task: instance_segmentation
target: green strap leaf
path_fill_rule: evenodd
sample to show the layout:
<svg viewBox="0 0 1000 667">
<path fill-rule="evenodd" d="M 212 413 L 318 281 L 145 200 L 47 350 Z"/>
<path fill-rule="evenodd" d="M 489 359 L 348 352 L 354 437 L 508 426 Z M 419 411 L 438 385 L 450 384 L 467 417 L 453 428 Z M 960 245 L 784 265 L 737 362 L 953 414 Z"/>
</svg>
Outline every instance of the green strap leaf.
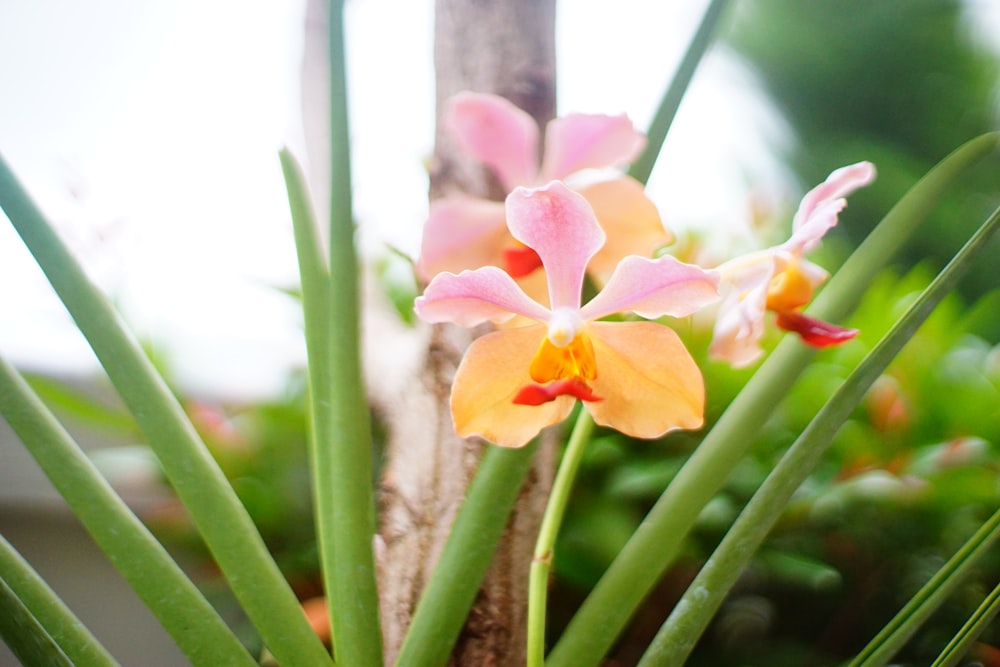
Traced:
<svg viewBox="0 0 1000 667">
<path fill-rule="evenodd" d="M 253 665 L 253 660 L 212 607 L 159 543 L 106 482 L 92 463 L 9 363 L 0 358 L 0 411 L 39 465 L 90 534 L 188 657 L 196 664 Z"/>
<path fill-rule="evenodd" d="M 334 651 L 339 661 L 352 667 L 382 667 L 383 659 L 373 544 L 376 529 L 370 415 L 361 367 L 359 270 L 355 247 L 343 15 L 343 0 L 331 0 L 329 7 L 329 45 L 331 162 L 330 167 L 329 289 L 325 292 L 329 303 L 317 316 L 327 319 L 326 357 L 332 372 L 316 381 L 328 383 L 332 398 L 325 414 L 329 421 L 329 438 L 315 442 L 318 492 L 329 495 L 330 514 L 320 516 L 320 520 L 329 522 L 335 554 L 325 553 L 323 567 L 333 628 Z"/>
<path fill-rule="evenodd" d="M 984 600 L 967 622 L 945 648 L 935 661 L 931 667 L 954 667 L 971 649 L 975 641 L 1000 612 L 1000 585 L 998 585 Z"/>
<path fill-rule="evenodd" d="M 3 579 L 0 579 L 0 636 L 23 665 L 45 667 L 74 667 L 69 659 Z"/>
<path fill-rule="evenodd" d="M 956 590 L 978 559 L 984 555 L 995 545 L 1000 533 L 1000 511 L 997 511 L 962 547 L 910 600 L 897 614 L 850 663 L 850 667 L 875 667 L 886 664 L 905 644 L 938 607 Z"/>
<path fill-rule="evenodd" d="M 115 667 L 118 663 L 56 594 L 4 537 L 0 535 L 0 578 L 9 588 L 12 594 L 16 596 L 75 667 Z"/>
</svg>

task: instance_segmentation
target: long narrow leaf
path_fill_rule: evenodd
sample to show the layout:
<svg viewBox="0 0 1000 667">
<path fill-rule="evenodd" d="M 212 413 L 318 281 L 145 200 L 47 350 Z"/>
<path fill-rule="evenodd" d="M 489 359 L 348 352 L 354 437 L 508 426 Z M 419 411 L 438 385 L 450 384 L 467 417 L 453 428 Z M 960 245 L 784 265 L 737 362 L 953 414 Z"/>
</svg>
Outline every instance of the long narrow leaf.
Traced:
<svg viewBox="0 0 1000 667">
<path fill-rule="evenodd" d="M 683 664 L 713 616 L 755 552 L 780 517 L 789 499 L 814 468 L 836 433 L 861 401 L 871 384 L 879 377 L 944 297 L 953 289 L 961 275 L 968 270 L 1000 225 L 1000 208 L 984 224 L 848 377 L 776 465 L 689 587 L 654 639 L 640 663 L 640 667 Z"/>
<path fill-rule="evenodd" d="M 253 665 L 253 660 L 215 611 L 162 547 L 105 481 L 92 463 L 35 395 L 20 375 L 0 357 L 0 411 L 42 469 L 90 534 L 192 662 L 201 665 L 216 664 Z"/>
<path fill-rule="evenodd" d="M 157 456 L 171 484 L 186 507 L 235 594 L 272 653 L 285 664 L 329 665 L 329 655 L 309 626 L 292 591 L 278 569 L 246 511 L 171 392 L 103 294 L 94 286 L 0 157 L 0 204 L 87 340 Z"/>
<path fill-rule="evenodd" d="M 330 307 L 330 282 L 304 180 L 300 168 L 289 151 L 283 150 L 279 153 L 291 211 L 299 266 L 308 360 L 310 445 L 310 470 L 312 475 L 314 511 L 321 568 L 325 582 L 332 582 L 336 566 L 335 533 L 330 518 L 334 512 L 333 494 L 325 491 L 337 483 L 334 476 L 335 466 L 332 460 L 333 426 L 333 379 L 336 373 L 331 364 L 330 333 L 332 322 Z M 334 610 L 329 609 L 332 636 Z"/>
<path fill-rule="evenodd" d="M 992 591 L 937 658 L 931 667 L 954 667 L 972 648 L 976 640 L 1000 612 L 1000 584 L 992 590 Z"/>
<path fill-rule="evenodd" d="M 60 649 L 76 667 L 112 667 L 119 664 L 29 564 L 4 537 L 0 535 L 0 580 L 4 581 Z"/>
<path fill-rule="evenodd" d="M 786 337 L 750 380 L 665 491 L 570 622 L 548 659 L 551 667 L 582 667 L 599 664 L 639 605 L 676 557 L 682 542 L 704 505 L 714 496 L 751 444 L 751 437 L 767 419 L 814 355 L 813 351 L 792 338 Z M 973 165 L 1000 147 L 1000 133 L 989 133 L 966 143 L 931 170 L 900 200 L 836 274 L 811 308 L 809 313 L 826 321 L 838 321 L 854 307 L 865 288 L 922 221 L 948 187 Z"/>
<path fill-rule="evenodd" d="M 875 667 L 883 665 L 895 655 L 929 617 L 958 587 L 968 575 L 979 559 L 992 548 L 1000 537 L 1000 509 L 990 518 L 908 602 L 895 616 L 850 663 L 850 667 Z"/>
<path fill-rule="evenodd" d="M 327 556 L 324 570 L 330 603 L 334 645 L 338 660 L 352 667 L 381 667 L 383 660 L 373 545 L 376 530 L 370 417 L 360 360 L 360 293 L 354 229 L 343 15 L 343 0 L 330 0 L 329 9 L 330 127 L 331 142 L 329 264 L 330 268 L 328 346 L 331 375 L 320 380 L 330 383 L 331 399 L 329 407 L 330 439 L 317 442 L 320 485 L 318 492 L 330 495 L 331 514 L 320 519 L 329 522 L 336 554 Z"/>
<path fill-rule="evenodd" d="M 74 667 L 69 659 L 3 579 L 0 579 L 0 636 L 23 665 L 31 666 L 36 665 L 48 667 Z"/>
<path fill-rule="evenodd" d="M 989 551 L 1000 537 L 1000 510 L 998 510 L 909 601 L 897 614 L 850 663 L 850 667 L 875 667 L 886 664 L 892 657 L 912 636 L 920 626 L 958 587 L 979 558 Z"/>
<path fill-rule="evenodd" d="M 693 37 L 661 101 L 647 132 L 647 144 L 643 153 L 632 165 L 628 174 L 643 184 L 647 182 L 654 166 L 666 137 L 699 63 L 713 41 L 713 34 L 729 0 L 711 0 Z"/>
</svg>

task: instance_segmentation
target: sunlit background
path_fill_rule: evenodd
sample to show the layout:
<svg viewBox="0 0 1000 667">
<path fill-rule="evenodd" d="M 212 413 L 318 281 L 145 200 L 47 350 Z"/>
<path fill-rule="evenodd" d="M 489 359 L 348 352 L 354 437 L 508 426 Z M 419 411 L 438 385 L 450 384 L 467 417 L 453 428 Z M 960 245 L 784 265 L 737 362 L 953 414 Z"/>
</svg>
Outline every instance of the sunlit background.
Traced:
<svg viewBox="0 0 1000 667">
<path fill-rule="evenodd" d="M 191 391 L 246 398 L 273 393 L 304 358 L 297 305 L 278 290 L 297 282 L 290 222 L 276 152 L 285 143 L 302 150 L 299 79 L 303 2 L 105 1 L 94 3 L 49 0 L 0 4 L 0 150 L 99 283 L 112 295 L 132 327 L 167 360 L 178 381 Z M 366 254 L 378 254 L 385 240 L 410 253 L 415 252 L 426 207 L 427 180 L 422 165 L 433 149 L 432 2 L 352 0 L 347 7 L 356 204 Z M 714 224 L 738 230 L 749 218 L 748 191 L 794 194 L 795 187 L 776 154 L 792 140 L 788 131 L 755 86 L 749 70 L 722 48 L 704 62 L 649 187 L 669 225 Z M 577 1 L 559 10 L 559 110 L 627 114 L 645 128 L 705 4 Z M 96 370 L 96 362 L 14 232 L 0 225 L 0 347 L 11 360 L 31 368 L 74 374 Z"/>
</svg>

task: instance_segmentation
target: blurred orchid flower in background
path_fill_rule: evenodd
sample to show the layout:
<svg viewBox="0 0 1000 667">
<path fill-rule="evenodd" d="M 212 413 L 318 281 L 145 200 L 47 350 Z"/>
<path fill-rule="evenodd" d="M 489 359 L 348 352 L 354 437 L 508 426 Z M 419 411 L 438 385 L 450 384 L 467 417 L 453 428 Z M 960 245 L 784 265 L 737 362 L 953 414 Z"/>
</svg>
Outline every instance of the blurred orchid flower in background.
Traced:
<svg viewBox="0 0 1000 667">
<path fill-rule="evenodd" d="M 704 388 L 701 372 L 672 328 L 649 321 L 603 322 L 596 320 L 619 312 L 633 312 L 645 318 L 688 316 L 718 298 L 717 274 L 666 256 L 654 260 L 630 255 L 621 261 L 601 291 L 581 308 L 581 292 L 587 265 L 604 244 L 606 236 L 586 199 L 557 180 L 539 189 L 516 188 L 506 199 L 507 221 L 512 238 L 538 254 L 545 270 L 551 309 L 528 297 L 508 273 L 494 266 L 435 276 L 415 305 L 418 315 L 428 321 L 473 326 L 489 321 L 499 324 L 518 316 L 534 321 L 526 326 L 499 330 L 474 340 L 461 362 L 452 386 L 451 409 L 457 433 L 463 437 L 478 435 L 499 445 L 523 446 L 543 428 L 566 418 L 579 398 L 599 423 L 635 437 L 654 438 L 676 428 L 699 428 L 703 422 Z"/>
<path fill-rule="evenodd" d="M 819 348 L 840 344 L 854 337 L 858 332 L 805 316 L 801 311 L 812 299 L 815 289 L 827 279 L 828 273 L 822 268 L 804 259 L 804 255 L 816 247 L 827 232 L 837 224 L 839 214 L 846 205 L 846 196 L 855 190 L 872 182 L 876 175 L 875 167 L 868 161 L 834 170 L 825 181 L 805 195 L 794 217 L 792 236 L 782 244 L 735 258 L 720 266 L 722 299 L 716 321 L 710 354 L 737 367 L 748 366 L 763 354 L 760 341 L 764 331 L 764 318 L 767 311 L 776 312 L 778 327 L 799 334 L 807 344 Z"/>
<path fill-rule="evenodd" d="M 588 183 L 575 182 L 587 170 L 619 169 L 634 160 L 642 151 L 647 141 L 626 116 L 572 114 L 552 120 L 546 128 L 543 160 L 539 163 L 540 129 L 527 113 L 497 95 L 463 92 L 450 99 L 441 122 L 460 147 L 490 169 L 508 194 L 517 186 L 536 187 L 553 180 L 566 180 L 587 199 L 608 239 L 591 260 L 587 270 L 600 286 L 605 283 L 620 258 L 629 255 L 651 256 L 655 249 L 673 240 L 665 229 L 655 206 L 646 196 L 642 184 L 621 174 Z M 513 239 L 506 228 L 503 203 L 464 195 L 449 195 L 432 202 L 425 226 L 417 272 L 425 281 L 437 274 L 489 266 L 501 267 L 525 286 L 524 278 L 537 282 L 528 292 L 541 299 L 545 281 L 534 271 L 542 265 L 536 253 Z"/>
</svg>

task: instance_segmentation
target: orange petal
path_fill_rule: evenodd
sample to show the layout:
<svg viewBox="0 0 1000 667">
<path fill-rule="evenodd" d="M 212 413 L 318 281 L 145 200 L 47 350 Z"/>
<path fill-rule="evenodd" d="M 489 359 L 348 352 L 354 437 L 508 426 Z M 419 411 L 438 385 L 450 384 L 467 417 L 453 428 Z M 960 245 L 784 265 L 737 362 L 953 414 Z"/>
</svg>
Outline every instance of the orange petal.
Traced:
<svg viewBox="0 0 1000 667">
<path fill-rule="evenodd" d="M 674 429 L 696 429 L 702 425 L 704 409 L 704 385 L 701 372 L 675 332 L 668 327 L 651 322 L 595 322 L 588 325 L 596 356 L 597 378 L 590 383 L 595 394 L 604 400 L 585 404 L 598 424 L 609 426 L 633 437 L 654 438 Z"/>
<path fill-rule="evenodd" d="M 463 437 L 477 435 L 498 445 L 513 447 L 523 446 L 543 428 L 561 421 L 567 417 L 575 402 L 573 396 L 561 396 L 550 402 L 535 406 L 514 404 L 514 400 L 525 386 L 533 384 L 528 371 L 530 363 L 546 334 L 545 326 L 533 325 L 527 327 L 497 331 L 475 340 L 469 348 L 456 373 L 451 395 L 451 409 L 456 432 Z"/>
<path fill-rule="evenodd" d="M 620 259 L 628 255 L 650 257 L 657 248 L 671 242 L 674 238 L 665 229 L 656 207 L 646 195 L 643 186 L 637 181 L 628 176 L 596 183 L 578 190 L 591 205 L 600 224 L 607 236 L 606 243 L 590 262 L 587 270 L 603 286 Z"/>
</svg>

